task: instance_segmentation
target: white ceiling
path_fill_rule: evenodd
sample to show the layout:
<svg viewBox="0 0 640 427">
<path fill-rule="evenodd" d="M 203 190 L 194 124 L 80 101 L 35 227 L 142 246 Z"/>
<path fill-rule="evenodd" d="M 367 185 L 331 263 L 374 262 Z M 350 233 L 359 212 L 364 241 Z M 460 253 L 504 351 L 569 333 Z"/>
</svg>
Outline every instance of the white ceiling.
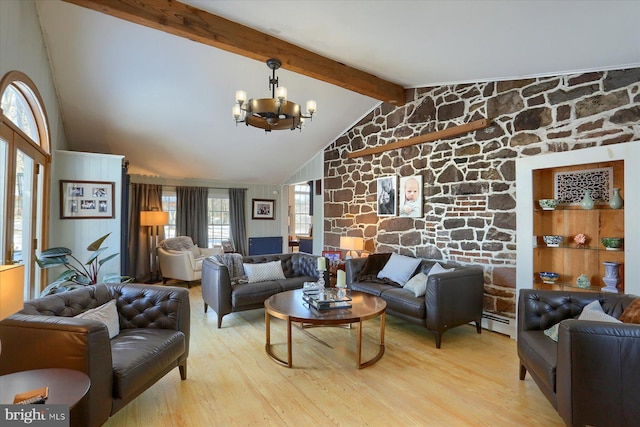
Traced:
<svg viewBox="0 0 640 427">
<path fill-rule="evenodd" d="M 250 97 L 270 97 L 268 82 L 270 70 L 262 63 L 58 0 L 36 0 L 49 53 L 70 149 L 126 155 L 132 174 L 227 181 L 239 183 L 281 183 L 380 103 L 374 99 L 285 70 L 279 70 L 280 85 L 287 87 L 290 99 L 302 105 L 310 98 L 318 101 L 318 113 L 303 131 L 265 131 L 234 124 L 231 114 L 236 89 L 245 89 Z M 450 83 L 498 80 L 640 66 L 640 1 L 261 1 L 185 0 L 184 3 L 248 26 L 408 88 Z"/>
</svg>

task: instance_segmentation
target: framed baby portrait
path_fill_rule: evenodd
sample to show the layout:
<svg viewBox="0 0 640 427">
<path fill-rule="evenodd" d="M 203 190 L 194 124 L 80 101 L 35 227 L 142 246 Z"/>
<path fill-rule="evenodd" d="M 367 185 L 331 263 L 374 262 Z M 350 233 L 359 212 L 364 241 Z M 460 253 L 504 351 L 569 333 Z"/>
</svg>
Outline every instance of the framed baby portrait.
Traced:
<svg viewBox="0 0 640 427">
<path fill-rule="evenodd" d="M 396 216 L 397 208 L 397 197 L 396 199 L 397 191 L 396 192 L 397 184 L 397 176 L 385 176 L 377 179 L 377 212 L 378 216 Z"/>
<path fill-rule="evenodd" d="M 413 175 L 415 176 L 402 177 L 400 178 L 399 205 L 399 215 L 406 217 L 423 217 L 423 192 L 422 175 Z"/>
</svg>

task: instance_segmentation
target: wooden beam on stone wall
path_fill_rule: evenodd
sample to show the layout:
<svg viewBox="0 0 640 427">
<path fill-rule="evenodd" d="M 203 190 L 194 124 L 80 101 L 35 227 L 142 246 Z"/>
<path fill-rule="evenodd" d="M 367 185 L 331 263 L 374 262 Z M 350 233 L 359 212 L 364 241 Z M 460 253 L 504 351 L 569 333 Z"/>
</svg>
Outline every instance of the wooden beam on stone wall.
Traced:
<svg viewBox="0 0 640 427">
<path fill-rule="evenodd" d="M 278 58 L 282 63 L 282 68 L 356 92 L 395 105 L 404 105 L 406 101 L 405 90 L 402 86 L 382 79 L 368 73 L 322 56 L 272 36 L 188 5 L 172 0 L 63 0 L 70 3 L 104 13 L 108 15 L 195 41 L 263 62 L 271 58 Z"/>
<path fill-rule="evenodd" d="M 472 131 L 487 128 L 490 124 L 490 119 L 481 119 L 463 125 L 459 125 L 439 131 L 432 132 L 427 134 L 398 141 L 358 151 L 348 154 L 348 158 L 356 158 L 410 146 L 456 136 L 464 134 Z"/>
</svg>

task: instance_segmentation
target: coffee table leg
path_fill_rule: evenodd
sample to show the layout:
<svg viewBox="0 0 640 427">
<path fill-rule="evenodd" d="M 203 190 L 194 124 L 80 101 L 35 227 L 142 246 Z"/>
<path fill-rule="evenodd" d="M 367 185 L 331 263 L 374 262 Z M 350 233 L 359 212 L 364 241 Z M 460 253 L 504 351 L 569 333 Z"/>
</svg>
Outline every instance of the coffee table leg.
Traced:
<svg viewBox="0 0 640 427">
<path fill-rule="evenodd" d="M 358 324 L 357 346 L 357 368 L 360 369 L 361 367 L 361 360 L 362 340 L 362 321 L 359 321 Z"/>
<path fill-rule="evenodd" d="M 358 322 L 357 361 L 357 368 L 360 369 L 370 366 L 378 361 L 383 355 L 385 351 L 384 339 L 385 321 L 386 317 L 386 313 L 382 312 L 380 319 L 380 341 L 379 350 L 376 356 L 368 361 L 361 363 L 362 321 Z"/>
<path fill-rule="evenodd" d="M 265 309 L 265 320 L 266 340 L 266 346 L 269 347 L 270 345 L 270 314 Z"/>
<path fill-rule="evenodd" d="M 287 320 L 287 343 L 288 359 L 288 363 L 287 365 L 290 369 L 292 366 L 292 324 L 290 316 Z"/>
<path fill-rule="evenodd" d="M 265 310 L 265 325 L 266 337 L 265 350 L 271 359 L 284 366 L 291 368 L 292 366 L 291 331 L 291 323 L 290 319 L 287 319 L 288 331 L 288 360 L 286 361 L 281 359 L 274 354 L 271 347 L 270 340 L 270 323 L 271 317 L 268 311 L 269 310 Z"/>
</svg>

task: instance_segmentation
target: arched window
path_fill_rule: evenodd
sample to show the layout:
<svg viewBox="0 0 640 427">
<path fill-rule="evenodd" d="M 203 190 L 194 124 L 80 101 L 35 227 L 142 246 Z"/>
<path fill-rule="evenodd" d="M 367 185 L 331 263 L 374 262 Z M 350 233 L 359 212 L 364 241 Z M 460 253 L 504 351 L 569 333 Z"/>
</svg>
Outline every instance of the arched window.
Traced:
<svg viewBox="0 0 640 427">
<path fill-rule="evenodd" d="M 17 71 L 10 71 L 0 81 L 0 244 L 1 264 L 11 264 L 22 263 L 25 267 L 24 298 L 28 299 L 38 296 L 43 284 L 42 275 L 35 262 L 36 252 L 47 244 L 47 218 L 49 186 L 50 140 L 44 105 L 35 85 L 25 74 Z"/>
</svg>

